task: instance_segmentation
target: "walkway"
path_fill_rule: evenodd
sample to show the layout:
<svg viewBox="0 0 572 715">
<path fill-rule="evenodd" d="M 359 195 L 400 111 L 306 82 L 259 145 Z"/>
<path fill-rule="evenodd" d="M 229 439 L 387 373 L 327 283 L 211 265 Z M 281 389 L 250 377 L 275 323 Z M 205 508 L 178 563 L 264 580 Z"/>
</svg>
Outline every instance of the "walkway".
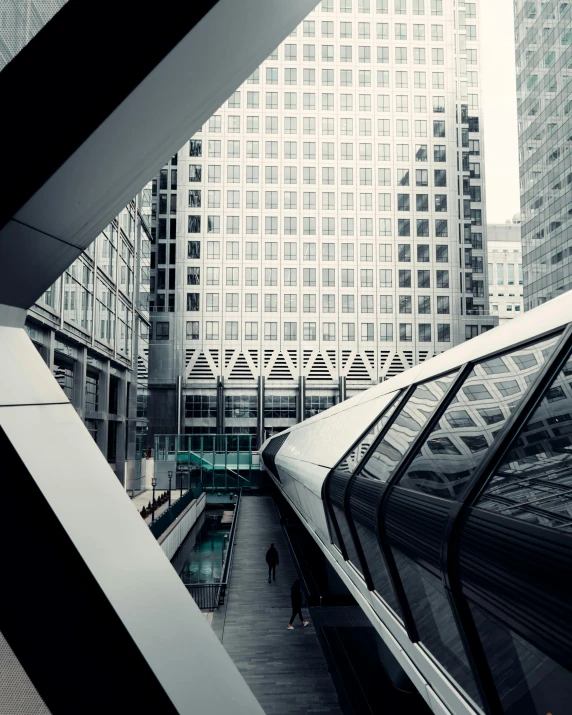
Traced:
<svg viewBox="0 0 572 715">
<path fill-rule="evenodd" d="M 219 608 L 214 614 L 213 627 L 234 662 L 268 715 L 305 715 L 309 713 L 332 715 L 342 715 L 336 694 L 313 624 L 303 629 L 297 621 L 294 631 L 285 630 L 291 613 L 290 588 L 297 575 L 272 498 L 261 496 L 244 496 L 241 500 L 229 592 L 225 608 Z M 275 543 L 280 559 L 275 582 L 268 584 L 265 554 L 271 542 Z M 308 618 L 308 608 L 303 608 L 304 614 Z"/>
<path fill-rule="evenodd" d="M 133 504 L 139 513 L 142 508 L 152 501 L 152 489 L 139 493 L 139 494 L 131 499 Z M 155 509 L 155 520 L 170 507 L 168 501 Z M 173 489 L 171 493 L 171 504 L 178 500 L 181 494 L 180 489 Z M 150 524 L 152 520 L 151 512 L 149 512 L 149 516 L 145 519 L 145 524 Z M 162 490 L 156 489 L 155 494 L 156 498 L 166 490 Z M 183 489 L 183 495 L 187 493 L 187 489 Z"/>
</svg>

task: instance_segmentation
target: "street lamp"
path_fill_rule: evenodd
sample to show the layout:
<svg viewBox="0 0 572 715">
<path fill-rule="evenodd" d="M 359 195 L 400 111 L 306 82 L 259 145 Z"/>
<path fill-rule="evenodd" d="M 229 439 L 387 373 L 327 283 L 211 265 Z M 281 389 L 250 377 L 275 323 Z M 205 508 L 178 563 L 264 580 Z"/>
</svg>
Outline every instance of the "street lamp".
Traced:
<svg viewBox="0 0 572 715">
<path fill-rule="evenodd" d="M 157 480 L 154 476 L 151 481 L 153 493 L 152 502 L 152 521 L 156 520 L 155 519 L 155 489 L 157 485 Z"/>
<path fill-rule="evenodd" d="M 170 471 L 168 472 L 169 490 L 168 500 L 169 508 L 171 505 L 171 484 L 173 473 L 174 472 Z"/>
</svg>

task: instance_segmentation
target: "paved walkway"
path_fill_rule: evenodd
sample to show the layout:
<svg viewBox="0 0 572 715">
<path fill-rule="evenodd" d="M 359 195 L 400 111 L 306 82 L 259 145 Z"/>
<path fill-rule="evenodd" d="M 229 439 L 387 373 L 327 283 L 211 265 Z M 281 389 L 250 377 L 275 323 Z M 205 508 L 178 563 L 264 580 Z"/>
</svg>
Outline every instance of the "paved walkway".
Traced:
<svg viewBox="0 0 572 715">
<path fill-rule="evenodd" d="M 133 504 L 139 513 L 142 508 L 152 501 L 152 490 L 147 490 L 139 494 L 131 499 Z M 170 507 L 168 501 L 155 509 L 155 520 Z M 174 503 L 181 495 L 180 489 L 175 490 L 173 489 L 171 493 L 171 503 Z M 152 520 L 151 513 L 145 520 L 145 524 L 150 524 Z M 155 493 L 156 498 L 166 490 L 157 490 L 156 488 Z M 183 495 L 186 494 L 187 490 L 183 488 Z"/>
<path fill-rule="evenodd" d="M 245 496 L 241 500 L 229 593 L 226 606 L 215 611 L 213 626 L 232 659 L 268 715 L 306 715 L 310 713 L 333 715 L 342 715 L 336 694 L 313 624 L 303 629 L 297 621 L 294 632 L 286 629 L 291 612 L 290 588 L 297 576 L 272 498 L 260 496 Z M 265 554 L 271 542 L 275 543 L 280 559 L 275 582 L 268 584 Z M 308 608 L 303 608 L 304 617 L 308 617 Z"/>
</svg>

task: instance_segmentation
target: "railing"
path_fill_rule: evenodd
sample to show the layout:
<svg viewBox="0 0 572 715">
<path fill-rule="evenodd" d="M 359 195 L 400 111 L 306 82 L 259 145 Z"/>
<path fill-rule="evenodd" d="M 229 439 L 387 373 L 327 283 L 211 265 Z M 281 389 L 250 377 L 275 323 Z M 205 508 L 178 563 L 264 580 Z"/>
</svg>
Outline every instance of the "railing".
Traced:
<svg viewBox="0 0 572 715">
<path fill-rule="evenodd" d="M 203 610 L 213 610 L 217 608 L 220 602 L 220 594 L 222 587 L 222 583 L 208 583 L 206 584 L 185 584 L 191 596 L 199 608 Z M 224 603 L 224 595 L 222 601 Z"/>
<path fill-rule="evenodd" d="M 242 493 L 240 489 L 238 496 L 227 547 L 224 557 L 220 583 L 192 584 L 184 584 L 200 609 L 209 610 L 214 610 L 220 605 L 224 605 L 225 598 L 231 574 L 236 530 L 237 526 Z"/>
<path fill-rule="evenodd" d="M 189 490 L 156 519 L 149 524 L 149 527 L 154 536 L 157 538 L 170 526 L 191 502 L 194 498 L 194 492 Z"/>
</svg>

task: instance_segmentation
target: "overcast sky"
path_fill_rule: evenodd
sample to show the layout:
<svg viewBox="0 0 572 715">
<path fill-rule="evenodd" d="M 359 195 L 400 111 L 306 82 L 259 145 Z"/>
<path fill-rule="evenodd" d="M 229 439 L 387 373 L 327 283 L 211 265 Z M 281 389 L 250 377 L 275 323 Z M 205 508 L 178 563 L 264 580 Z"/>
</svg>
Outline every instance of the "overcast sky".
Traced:
<svg viewBox="0 0 572 715">
<path fill-rule="evenodd" d="M 487 223 L 503 223 L 520 210 L 519 195 L 518 154 L 514 45 L 513 0 L 484 0 L 481 4 L 482 73 L 485 155 Z"/>
</svg>

